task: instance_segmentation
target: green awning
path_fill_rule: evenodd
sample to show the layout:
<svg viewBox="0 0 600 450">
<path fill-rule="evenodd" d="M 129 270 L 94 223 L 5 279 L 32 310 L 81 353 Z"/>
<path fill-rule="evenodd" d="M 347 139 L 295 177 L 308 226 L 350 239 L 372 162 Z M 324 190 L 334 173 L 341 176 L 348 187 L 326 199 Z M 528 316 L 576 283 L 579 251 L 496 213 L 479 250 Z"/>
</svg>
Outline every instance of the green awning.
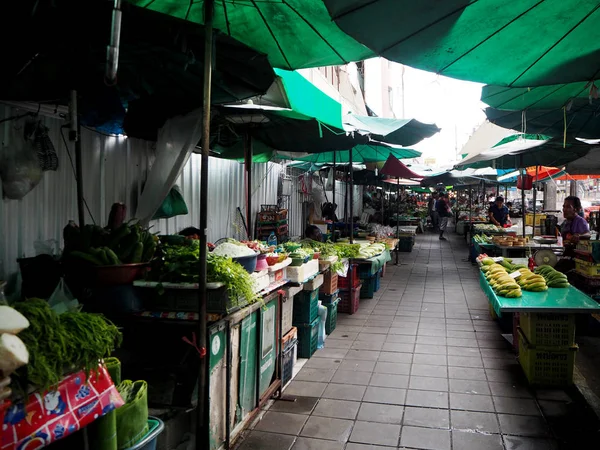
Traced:
<svg viewBox="0 0 600 450">
<path fill-rule="evenodd" d="M 353 147 L 353 163 L 366 163 L 384 161 L 391 155 L 399 159 L 414 158 L 421 156 L 421 153 L 415 150 L 402 148 L 395 148 L 381 143 L 371 142 L 368 144 L 359 144 Z M 316 164 L 329 163 L 334 163 L 334 151 L 329 152 L 317 153 L 308 156 L 293 158 L 293 160 L 311 162 Z M 349 150 L 335 151 L 335 162 L 341 164 L 345 164 L 349 163 Z"/>
<path fill-rule="evenodd" d="M 369 0 L 323 0 L 335 22 L 346 32 L 381 56 L 410 66 L 452 77 L 489 84 L 522 87 L 539 86 L 593 80 L 597 78 L 600 68 L 600 8 L 597 0 L 513 0 L 509 2 L 497 0 Z"/>
<path fill-rule="evenodd" d="M 349 114 L 343 118 L 344 125 L 363 133 L 369 133 L 373 139 L 385 143 L 406 146 L 414 145 L 426 138 L 429 138 L 441 130 L 434 124 L 426 124 L 414 119 L 395 119 Z"/>
<path fill-rule="evenodd" d="M 487 85 L 482 88 L 481 101 L 493 108 L 508 111 L 517 111 L 533 109 L 539 110 L 558 109 L 568 105 L 571 100 L 576 99 L 581 99 L 588 101 L 591 89 L 593 95 L 595 84 L 584 81 L 575 83 L 545 86 L 535 87 L 515 88 L 491 85 Z M 598 104 L 598 99 L 594 99 L 592 94 L 592 101 Z"/>
<path fill-rule="evenodd" d="M 342 65 L 352 61 L 363 60 L 375 56 L 371 51 L 340 30 L 336 24 L 331 21 L 322 0 L 289 0 L 281 1 L 228 0 L 214 2 L 214 28 L 267 55 L 273 66 L 291 70 L 302 68 L 336 65 Z M 158 0 L 126 0 L 133 4 L 195 23 L 204 24 L 204 0 L 190 1 Z"/>
</svg>

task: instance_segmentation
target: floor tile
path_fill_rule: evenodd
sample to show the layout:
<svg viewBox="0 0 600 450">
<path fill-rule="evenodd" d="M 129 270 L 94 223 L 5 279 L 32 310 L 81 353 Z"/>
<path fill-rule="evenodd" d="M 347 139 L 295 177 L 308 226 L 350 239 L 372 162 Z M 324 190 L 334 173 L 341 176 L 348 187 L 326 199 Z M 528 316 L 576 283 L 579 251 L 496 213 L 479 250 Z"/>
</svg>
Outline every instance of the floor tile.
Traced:
<svg viewBox="0 0 600 450">
<path fill-rule="evenodd" d="M 276 411 L 300 414 L 310 414 L 319 400 L 319 397 L 315 397 L 289 396 L 287 388 L 285 391 L 285 395 L 287 399 L 291 398 L 294 401 L 283 400 L 275 401 L 270 408 L 271 411 Z"/>
<path fill-rule="evenodd" d="M 470 432 L 474 432 L 493 433 L 498 434 L 500 431 L 497 418 L 495 414 L 491 413 L 464 411 L 452 410 L 451 413 L 452 430 L 462 430 Z"/>
<path fill-rule="evenodd" d="M 356 340 L 358 341 L 375 342 L 385 342 L 386 340 L 386 335 L 384 334 L 362 333 L 359 333 Z"/>
<path fill-rule="evenodd" d="M 464 367 L 483 368 L 483 364 L 480 357 L 459 356 L 450 355 L 448 358 L 448 366 Z"/>
<path fill-rule="evenodd" d="M 347 441 L 352 429 L 354 422 L 350 420 L 339 419 L 323 417 L 318 417 L 314 416 L 309 418 L 304 427 L 301 433 L 301 436 L 321 439 L 325 439 L 343 442 Z"/>
<path fill-rule="evenodd" d="M 388 446 L 397 446 L 399 439 L 401 429 L 400 425 L 376 423 L 357 421 L 354 426 L 350 438 L 350 442 L 381 445 Z"/>
<path fill-rule="evenodd" d="M 367 387 L 363 386 L 354 385 L 338 384 L 333 383 L 328 385 L 324 391 L 323 396 L 325 398 L 337 399 L 342 400 L 361 401 Z M 287 388 L 285 393 L 288 393 Z"/>
<path fill-rule="evenodd" d="M 293 414 L 276 411 L 268 411 L 261 419 L 255 427 L 255 430 L 283 434 L 298 435 L 307 420 L 308 416 L 304 415 Z"/>
<path fill-rule="evenodd" d="M 406 353 L 390 352 L 382 351 L 379 355 L 378 361 L 385 362 L 401 363 L 408 364 L 412 363 L 414 354 L 410 353 Z"/>
<path fill-rule="evenodd" d="M 404 406 L 375 403 L 369 403 L 363 402 L 358 413 L 357 420 L 361 421 L 372 422 L 396 424 L 401 425 L 404 411 Z"/>
<path fill-rule="evenodd" d="M 314 416 L 319 416 L 344 419 L 355 419 L 361 403 L 357 401 L 350 401 L 322 398 L 317 404 L 312 414 Z"/>
<path fill-rule="evenodd" d="M 326 387 L 327 387 L 327 383 L 320 382 L 316 382 L 300 381 L 293 380 L 290 384 L 285 391 L 286 395 L 294 395 L 306 397 L 320 397 L 323 393 Z"/>
<path fill-rule="evenodd" d="M 494 405 L 490 396 L 468 394 L 450 393 L 450 405 L 451 409 L 476 411 L 485 412 L 494 412 Z"/>
<path fill-rule="evenodd" d="M 449 387 L 448 380 L 445 378 L 439 378 L 424 376 L 411 376 L 409 384 L 409 388 L 419 390 L 442 391 L 448 391 Z"/>
<path fill-rule="evenodd" d="M 302 437 L 298 437 L 291 450 L 344 450 L 344 443 L 320 439 L 308 438 Z"/>
<path fill-rule="evenodd" d="M 385 362 L 377 362 L 374 369 L 374 373 L 380 373 L 402 375 L 409 375 L 411 366 L 410 364 L 397 363 Z"/>
<path fill-rule="evenodd" d="M 394 335 L 388 334 L 386 337 L 385 342 L 392 343 L 414 344 L 416 342 L 416 338 L 415 336 L 405 335 Z"/>
<path fill-rule="evenodd" d="M 304 367 L 307 367 L 323 369 L 337 369 L 341 363 L 341 359 L 319 358 L 311 358 L 305 363 Z"/>
<path fill-rule="evenodd" d="M 384 387 L 397 388 L 407 388 L 409 381 L 409 376 L 405 375 L 384 374 L 378 373 L 374 373 L 371 378 L 369 382 L 370 386 Z"/>
<path fill-rule="evenodd" d="M 440 430 L 408 426 L 403 426 L 400 444 L 401 446 L 421 449 L 436 450 L 451 450 L 451 439 L 450 432 L 445 430 Z"/>
<path fill-rule="evenodd" d="M 444 409 L 438 409 L 414 407 L 409 407 L 405 407 L 403 425 L 432 428 L 437 428 L 448 429 L 450 424 L 449 417 L 449 411 Z"/>
<path fill-rule="evenodd" d="M 434 354 L 442 355 L 446 355 L 447 350 L 445 346 L 436 345 L 416 344 L 415 347 L 415 353 Z"/>
<path fill-rule="evenodd" d="M 499 413 L 504 413 L 518 415 L 523 415 L 540 416 L 541 413 L 535 401 L 531 399 L 504 397 L 495 397 L 493 398 L 496 410 Z"/>
<path fill-rule="evenodd" d="M 237 449 L 240 450 L 287 450 L 291 448 L 294 442 L 295 436 L 279 434 L 256 431 L 251 431 L 244 439 Z"/>
<path fill-rule="evenodd" d="M 447 365 L 447 355 L 418 354 L 414 354 L 412 362 L 415 364 L 436 365 L 440 365 L 444 366 Z"/>
<path fill-rule="evenodd" d="M 411 406 L 439 408 L 449 408 L 448 397 L 448 392 L 413 390 L 409 389 L 407 392 L 406 405 Z"/>
<path fill-rule="evenodd" d="M 498 414 L 502 434 L 507 434 L 530 437 L 548 437 L 548 430 L 546 425 L 542 418 L 538 417 Z"/>
<path fill-rule="evenodd" d="M 339 349 L 329 348 L 325 347 L 317 351 L 313 356 L 313 358 L 340 358 L 344 358 L 348 351 L 344 349 Z"/>
<path fill-rule="evenodd" d="M 294 381 L 302 381 L 325 382 L 330 382 L 336 371 L 332 369 L 320 369 L 307 367 L 303 367 L 299 372 L 294 379 Z"/>
<path fill-rule="evenodd" d="M 506 450 L 558 450 L 559 446 L 558 446 L 557 442 L 549 439 L 532 438 L 524 437 L 503 435 Z"/>
<path fill-rule="evenodd" d="M 489 385 L 492 395 L 497 396 L 509 397 L 528 398 L 534 398 L 531 392 L 527 386 L 518 384 L 508 383 L 490 382 Z"/>
<path fill-rule="evenodd" d="M 474 380 L 484 381 L 487 379 L 485 371 L 483 369 L 473 368 L 449 367 L 449 378 L 453 379 Z"/>
<path fill-rule="evenodd" d="M 502 439 L 502 437 L 498 435 L 489 435 L 477 433 L 460 431 L 452 431 L 452 444 L 454 449 L 467 450 L 504 450 Z"/>
<path fill-rule="evenodd" d="M 450 389 L 451 392 L 470 394 L 486 395 L 490 395 L 490 389 L 486 381 L 467 380 L 457 379 L 449 379 Z"/>
<path fill-rule="evenodd" d="M 412 353 L 415 346 L 412 344 L 399 343 L 391 342 L 385 342 L 381 348 L 382 351 L 391 352 Z"/>
<path fill-rule="evenodd" d="M 335 374 L 332 379 L 332 383 L 346 384 L 361 385 L 368 385 L 371 377 L 371 372 L 365 372 L 342 370 L 338 370 Z"/>
<path fill-rule="evenodd" d="M 346 355 L 344 359 L 353 359 L 373 361 L 377 360 L 379 356 L 380 352 L 378 351 L 366 350 L 362 350 L 350 349 Z"/>
<path fill-rule="evenodd" d="M 344 359 L 339 367 L 339 370 L 348 371 L 352 371 L 371 372 L 374 370 L 376 362 L 374 361 L 352 360 Z"/>
<path fill-rule="evenodd" d="M 411 376 L 424 376 L 429 377 L 448 378 L 448 370 L 446 366 L 436 365 L 431 365 L 413 364 L 411 370 Z"/>
<path fill-rule="evenodd" d="M 365 392 L 363 399 L 364 402 L 399 405 L 403 405 L 405 403 L 406 395 L 406 389 L 385 388 L 385 387 L 368 386 Z"/>
<path fill-rule="evenodd" d="M 390 447 L 385 446 L 380 446 L 364 444 L 359 444 L 350 442 L 346 445 L 345 450 L 391 450 Z"/>
<path fill-rule="evenodd" d="M 418 331 L 416 343 L 418 344 L 437 345 L 446 345 L 446 340 L 445 336 L 426 336 L 422 335 Z"/>
<path fill-rule="evenodd" d="M 329 348 L 342 349 L 349 349 L 351 346 L 353 341 L 340 339 L 334 339 L 328 336 L 327 340 L 327 344 L 326 344 Z"/>
<path fill-rule="evenodd" d="M 384 344 L 383 340 L 379 342 L 367 341 L 363 341 L 357 340 L 352 343 L 351 349 L 356 350 L 372 350 L 377 351 L 381 350 Z M 386 336 L 381 334 L 382 338 Z"/>
<path fill-rule="evenodd" d="M 447 354 L 450 356 L 461 356 L 480 357 L 481 353 L 480 354 L 480 349 L 476 348 L 450 346 L 449 346 L 447 348 Z"/>
</svg>

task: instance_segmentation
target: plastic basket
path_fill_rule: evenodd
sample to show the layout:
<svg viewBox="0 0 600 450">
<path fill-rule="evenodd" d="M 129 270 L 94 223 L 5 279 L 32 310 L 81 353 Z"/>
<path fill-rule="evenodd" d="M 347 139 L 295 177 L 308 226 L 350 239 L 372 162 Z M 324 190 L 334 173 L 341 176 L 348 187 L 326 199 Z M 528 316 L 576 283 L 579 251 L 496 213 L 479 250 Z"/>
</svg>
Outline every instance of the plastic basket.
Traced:
<svg viewBox="0 0 600 450">
<path fill-rule="evenodd" d="M 300 324 L 311 324 L 318 316 L 318 297 L 319 291 L 318 289 L 311 291 L 303 291 L 296 295 L 293 307 L 293 325 Z"/>
<path fill-rule="evenodd" d="M 575 345 L 575 316 L 571 314 L 541 313 L 520 313 L 520 327 L 529 343 L 534 346 L 563 347 L 571 347 Z"/>
<path fill-rule="evenodd" d="M 573 376 L 575 357 L 578 346 L 564 348 L 558 347 L 536 347 L 529 344 L 521 333 L 520 335 L 519 342 L 519 360 L 521 365 L 530 384 L 538 386 L 570 386 L 573 382 Z"/>
<path fill-rule="evenodd" d="M 358 276 L 358 270 L 357 265 L 351 265 L 348 270 L 348 273 L 346 277 L 338 277 L 338 289 L 348 289 L 351 287 L 355 288 L 360 285 L 360 280 Z"/>
<path fill-rule="evenodd" d="M 414 237 L 410 236 L 411 237 L 402 237 L 400 238 L 398 243 L 398 247 L 397 247 L 399 252 L 412 252 L 412 249 L 414 245 Z"/>
<path fill-rule="evenodd" d="M 298 343 L 297 339 L 292 339 L 294 340 L 289 341 L 287 345 L 283 350 L 282 376 L 282 386 L 286 386 L 288 382 L 290 382 L 292 378 L 295 361 L 294 354 L 295 356 Z"/>
<path fill-rule="evenodd" d="M 362 279 L 362 286 L 360 292 L 360 298 L 367 299 L 372 299 L 377 289 L 377 282 L 379 277 L 379 273 L 367 279 Z"/>
<path fill-rule="evenodd" d="M 321 300 L 323 305 L 327 306 L 326 305 L 331 303 L 338 299 L 340 290 L 339 289 L 337 290 L 331 294 L 324 294 L 320 292 L 319 295 L 319 300 Z"/>
<path fill-rule="evenodd" d="M 327 309 L 327 317 L 325 322 L 325 326 L 326 334 L 329 335 L 335 330 L 337 322 L 337 307 L 340 300 L 338 297 L 336 300 L 331 303 L 322 303 Z"/>
<path fill-rule="evenodd" d="M 318 330 L 319 320 L 318 318 L 309 324 L 300 324 L 296 326 L 298 330 L 298 357 L 303 358 L 309 358 L 317 351 L 318 337 Z"/>
<path fill-rule="evenodd" d="M 331 294 L 337 291 L 338 287 L 338 273 L 329 270 L 324 273 L 323 283 L 319 289 L 320 293 L 325 294 Z"/>
<path fill-rule="evenodd" d="M 374 275 L 371 271 L 372 269 L 372 264 L 370 263 L 368 264 L 359 264 L 358 267 L 358 276 L 361 280 L 368 279 Z"/>
<path fill-rule="evenodd" d="M 358 311 L 361 287 L 363 287 L 360 284 L 358 287 L 351 290 L 340 290 L 340 301 L 338 305 L 338 312 L 344 313 L 353 314 Z"/>
</svg>

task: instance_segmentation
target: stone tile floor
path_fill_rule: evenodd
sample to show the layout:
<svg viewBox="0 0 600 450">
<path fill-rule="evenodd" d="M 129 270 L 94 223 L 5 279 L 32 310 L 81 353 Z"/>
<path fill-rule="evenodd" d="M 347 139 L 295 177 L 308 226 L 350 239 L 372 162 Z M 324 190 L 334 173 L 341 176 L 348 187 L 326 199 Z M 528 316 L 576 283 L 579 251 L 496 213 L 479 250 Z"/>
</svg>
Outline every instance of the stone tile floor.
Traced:
<svg viewBox="0 0 600 450">
<path fill-rule="evenodd" d="M 327 338 L 324 349 L 319 350 L 304 366 L 284 392 L 284 399 L 274 402 L 240 444 L 239 450 L 372 450 L 398 448 L 441 450 L 551 450 L 561 448 L 598 448 L 598 427 L 585 408 L 579 405 L 573 393 L 560 390 L 534 390 L 529 388 L 509 343 L 502 337 L 498 324 L 490 319 L 487 301 L 478 284 L 476 268 L 466 261 L 467 251 L 463 240 L 451 235 L 448 242 L 440 242 L 434 234 L 419 235 L 413 252 L 401 254 L 399 266 L 390 264 L 374 299 L 361 301 L 359 312 L 353 315 L 339 314 L 337 329 Z"/>
</svg>

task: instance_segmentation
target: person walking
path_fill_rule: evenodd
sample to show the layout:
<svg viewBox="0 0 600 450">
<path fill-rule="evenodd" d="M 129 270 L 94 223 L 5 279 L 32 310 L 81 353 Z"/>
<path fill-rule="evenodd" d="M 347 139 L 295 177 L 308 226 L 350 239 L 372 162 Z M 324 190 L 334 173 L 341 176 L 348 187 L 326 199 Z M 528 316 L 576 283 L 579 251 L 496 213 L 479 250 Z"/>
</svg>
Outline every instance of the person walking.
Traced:
<svg viewBox="0 0 600 450">
<path fill-rule="evenodd" d="M 439 216 L 436 209 L 436 204 L 438 197 L 438 193 L 434 192 L 430 197 L 428 204 L 428 214 L 431 220 L 433 231 L 437 232 L 439 224 Z"/>
<path fill-rule="evenodd" d="M 440 233 L 439 236 L 439 240 L 447 240 L 444 236 L 448 223 L 449 217 L 451 217 L 451 211 L 449 203 L 447 194 L 443 193 L 440 193 L 435 208 L 439 217 L 439 229 Z"/>
</svg>

